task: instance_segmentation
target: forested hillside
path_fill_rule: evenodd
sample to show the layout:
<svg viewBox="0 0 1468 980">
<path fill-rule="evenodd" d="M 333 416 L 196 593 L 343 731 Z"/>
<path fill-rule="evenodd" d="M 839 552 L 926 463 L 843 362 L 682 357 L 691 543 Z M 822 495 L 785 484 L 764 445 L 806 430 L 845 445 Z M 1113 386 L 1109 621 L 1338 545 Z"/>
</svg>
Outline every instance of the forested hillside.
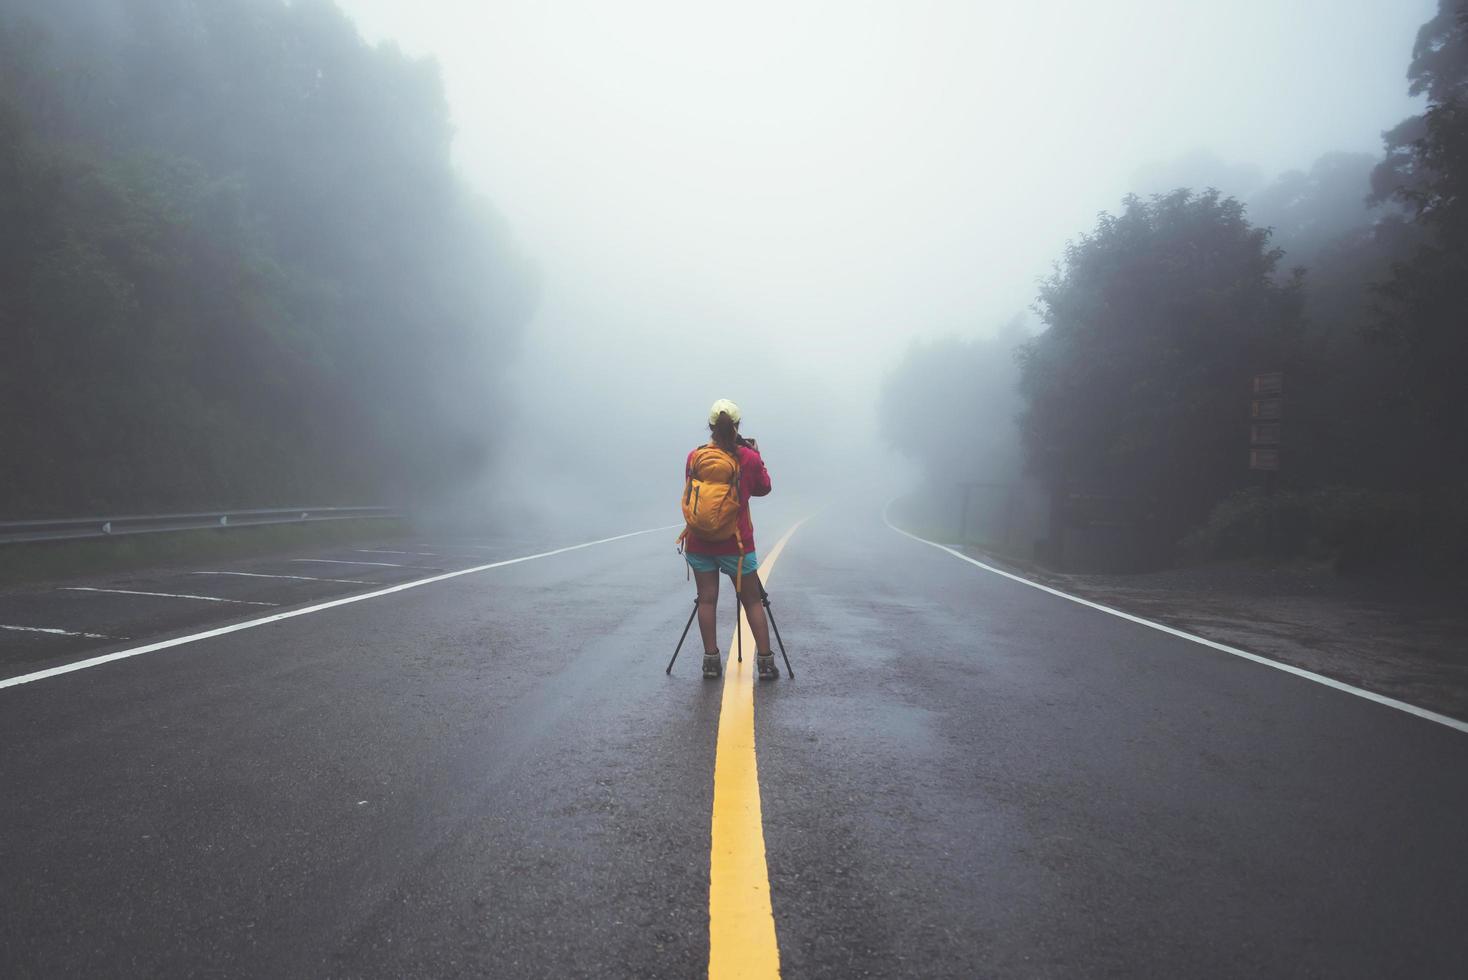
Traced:
<svg viewBox="0 0 1468 980">
<path fill-rule="evenodd" d="M 1084 523 L 1066 504 L 1083 496 L 1117 503 L 1109 522 L 1125 521 L 1150 556 L 1317 553 L 1348 565 L 1394 563 L 1411 568 L 1463 568 L 1468 551 L 1468 267 L 1468 2 L 1441 0 L 1436 17 L 1422 26 L 1407 64 L 1407 87 L 1428 100 L 1425 113 L 1386 127 L 1383 156 L 1329 153 L 1305 170 L 1288 172 L 1242 202 L 1201 186 L 1125 201 L 1072 243 L 1038 293 L 1044 332 L 1020 345 L 974 342 L 943 357 L 944 370 L 920 356 L 910 357 L 889 380 L 885 410 L 898 419 L 928 404 L 964 404 L 969 386 L 997 404 L 995 362 L 1017 357 L 1021 409 L 994 423 L 1023 445 L 1027 469 L 1055 496 L 1058 521 Z M 1004 474 L 993 426 L 977 426 L 950 451 L 990 459 L 986 479 L 1019 479 L 1017 467 Z M 933 462 L 917 425 L 888 427 L 893 444 L 927 466 L 934 485 L 956 477 Z M 1256 403 L 1253 378 L 1282 373 L 1283 396 Z"/>
<path fill-rule="evenodd" d="M 368 46 L 330 0 L 0 0 L 0 517 L 205 507 L 397 501 L 478 473 L 493 458 L 502 379 L 534 302 L 531 275 L 493 211 L 458 180 L 450 163 L 451 124 L 436 65 Z"/>
</svg>

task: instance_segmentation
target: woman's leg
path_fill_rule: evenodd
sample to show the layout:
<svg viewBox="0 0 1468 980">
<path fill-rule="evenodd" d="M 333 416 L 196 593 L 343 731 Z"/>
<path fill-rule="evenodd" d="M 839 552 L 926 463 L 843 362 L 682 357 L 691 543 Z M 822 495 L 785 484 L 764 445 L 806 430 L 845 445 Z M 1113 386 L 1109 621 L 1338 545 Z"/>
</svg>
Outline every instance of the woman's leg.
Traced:
<svg viewBox="0 0 1468 980">
<path fill-rule="evenodd" d="M 757 574 L 747 572 L 743 577 L 740 597 L 755 640 L 757 653 L 771 653 L 769 630 L 766 611 L 762 603 L 762 595 L 761 586 Z"/>
<path fill-rule="evenodd" d="M 720 573 L 716 570 L 707 572 L 695 571 L 694 576 L 696 582 L 698 603 L 697 616 L 706 656 L 717 652 L 716 631 L 716 615 Z"/>
</svg>

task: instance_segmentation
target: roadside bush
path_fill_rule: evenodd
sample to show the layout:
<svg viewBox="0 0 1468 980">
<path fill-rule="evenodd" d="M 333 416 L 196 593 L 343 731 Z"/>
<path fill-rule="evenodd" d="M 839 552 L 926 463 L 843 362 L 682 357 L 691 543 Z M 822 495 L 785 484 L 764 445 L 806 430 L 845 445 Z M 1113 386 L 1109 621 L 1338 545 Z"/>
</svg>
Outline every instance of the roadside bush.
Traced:
<svg viewBox="0 0 1468 980">
<path fill-rule="evenodd" d="M 1195 561 L 1264 556 L 1285 557 L 1305 556 L 1330 560 L 1341 571 L 1365 570 L 1386 565 L 1412 565 L 1425 570 L 1447 568 L 1460 561 L 1468 544 L 1468 490 L 1429 502 L 1415 494 L 1336 486 L 1307 491 L 1284 490 L 1271 495 L 1256 487 L 1237 492 L 1215 506 L 1205 522 L 1179 542 L 1183 555 Z"/>
</svg>

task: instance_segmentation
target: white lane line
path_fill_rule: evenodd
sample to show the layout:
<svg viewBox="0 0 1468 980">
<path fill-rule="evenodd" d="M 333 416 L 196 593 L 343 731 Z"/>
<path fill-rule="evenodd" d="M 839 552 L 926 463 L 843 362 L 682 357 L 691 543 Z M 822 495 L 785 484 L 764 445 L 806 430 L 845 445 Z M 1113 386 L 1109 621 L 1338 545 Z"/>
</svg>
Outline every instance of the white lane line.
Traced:
<svg viewBox="0 0 1468 980">
<path fill-rule="evenodd" d="M 57 591 L 73 591 L 143 596 L 175 598 L 216 602 L 222 603 L 251 605 L 272 607 L 280 605 L 278 603 L 242 600 L 186 594 L 176 594 L 141 591 L 84 587 L 63 587 Z"/>
<path fill-rule="evenodd" d="M 86 632 L 76 632 L 55 628 L 45 628 L 0 624 L 0 630 L 4 630 L 39 633 L 53 635 L 107 640 L 126 639 L 125 637 L 114 637 L 106 635 Z"/>
<path fill-rule="evenodd" d="M 1047 593 L 1140 625 L 1299 677 L 1415 716 L 1468 734 L 1468 721 L 1461 720 L 1345 683 L 1341 681 L 1149 620 L 1049 587 L 976 560 L 952 548 L 917 536 L 895 526 L 887 516 L 890 500 L 882 513 L 888 528 L 914 540 L 938 549 L 977 567 Z"/>
<path fill-rule="evenodd" d="M 256 578 L 279 579 L 347 584 L 377 584 L 364 580 L 351 580 L 302 576 L 241 572 L 235 571 L 196 571 L 189 574 L 200 575 L 247 577 Z"/>
<path fill-rule="evenodd" d="M 340 598 L 308 607 L 299 608 L 198 633 L 169 639 L 27 674 L 0 680 L 0 689 L 21 685 L 119 660 L 236 632 L 367 600 L 475 573 L 566 553 L 642 535 L 662 532 L 683 526 L 676 524 L 623 534 L 539 553 L 449 572 L 427 578 L 402 583 L 365 593 Z"/>
<path fill-rule="evenodd" d="M 369 561 L 337 560 L 327 559 L 294 559 L 293 562 L 298 563 L 321 563 L 384 567 L 392 567 L 397 568 L 406 566 L 398 563 L 377 562 Z"/>
<path fill-rule="evenodd" d="M 399 555 L 406 556 L 438 557 L 438 553 L 424 552 L 414 552 L 398 550 L 374 549 L 354 549 L 356 553 L 371 554 Z"/>
</svg>

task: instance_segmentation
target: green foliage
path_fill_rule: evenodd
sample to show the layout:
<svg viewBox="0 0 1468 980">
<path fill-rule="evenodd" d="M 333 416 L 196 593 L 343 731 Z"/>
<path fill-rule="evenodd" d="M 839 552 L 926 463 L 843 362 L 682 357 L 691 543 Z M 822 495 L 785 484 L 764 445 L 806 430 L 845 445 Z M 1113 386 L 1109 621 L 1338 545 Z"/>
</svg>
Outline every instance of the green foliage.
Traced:
<svg viewBox="0 0 1468 980">
<path fill-rule="evenodd" d="M 1429 97 L 1428 109 L 1387 133 L 1384 161 L 1356 154 L 1328 154 L 1251 192 L 1249 208 L 1213 190 L 1127 198 L 1119 215 L 1102 215 L 1094 231 L 1072 244 L 1040 293 L 1038 308 L 1048 328 L 1020 352 L 1021 430 L 1028 467 L 1053 491 L 1148 515 L 1127 532 L 1139 553 L 1166 554 L 1180 537 L 1194 557 L 1231 557 L 1268 552 L 1328 556 L 1345 566 L 1398 561 L 1409 567 L 1449 568 L 1468 554 L 1468 281 L 1468 0 L 1441 0 L 1438 14 L 1420 30 L 1409 70 L 1411 92 Z M 983 399 L 1000 390 L 997 358 L 956 342 L 914 348 L 886 386 L 883 420 L 889 442 L 924 464 L 938 486 L 976 477 L 953 471 L 951 447 L 972 446 L 974 426 L 1003 412 Z M 1285 371 L 1284 457 L 1276 494 L 1268 495 L 1248 468 L 1250 375 L 1267 370 Z M 1182 174 L 1212 174 L 1254 188 L 1255 174 L 1196 153 L 1162 170 L 1141 171 L 1137 179 L 1170 188 Z"/>
<path fill-rule="evenodd" d="M 470 474 L 491 458 L 499 378 L 534 298 L 528 271 L 492 215 L 458 182 L 449 159 L 451 129 L 435 65 L 366 45 L 334 4 L 320 0 L 169 0 L 165 2 L 0 0 L 0 335 L 12 355 L 0 361 L 0 456 L 15 466 L 3 491 L 6 515 L 400 498 Z"/>
<path fill-rule="evenodd" d="M 1419 495 L 1401 491 L 1375 491 L 1352 487 L 1330 486 L 1306 490 L 1283 491 L 1270 496 L 1258 487 L 1240 491 L 1219 503 L 1201 525 L 1182 539 L 1183 552 L 1195 560 L 1224 559 L 1269 555 L 1329 560 L 1344 572 L 1399 563 L 1420 570 L 1451 569 L 1468 545 L 1468 502 L 1444 514 Z M 1468 487 L 1457 498 L 1468 501 Z"/>
<path fill-rule="evenodd" d="M 1468 2 L 1441 0 L 1437 14 L 1419 31 L 1408 70 L 1411 94 L 1426 94 L 1429 108 L 1385 133 L 1386 156 L 1369 174 L 1370 193 L 1363 210 L 1365 159 L 1336 153 L 1321 158 L 1309 171 L 1286 174 L 1251 197 L 1250 218 L 1272 228 L 1286 264 L 1309 266 L 1304 284 L 1305 328 L 1287 365 L 1284 490 L 1270 506 L 1285 513 L 1284 525 L 1298 527 L 1321 522 L 1287 518 L 1291 509 L 1324 507 L 1322 501 L 1367 494 L 1377 501 L 1410 498 L 1420 525 L 1446 528 L 1444 535 L 1378 534 L 1380 522 L 1341 523 L 1341 535 L 1355 534 L 1361 554 L 1390 550 L 1369 543 L 1385 536 L 1429 551 L 1441 541 L 1465 542 L 1450 529 L 1461 526 L 1462 486 L 1468 475 L 1468 401 L 1461 393 L 1468 362 L 1468 203 Z M 1230 507 L 1254 507 L 1248 494 L 1212 514 L 1212 525 L 1235 512 Z M 1344 485 L 1356 490 L 1316 490 Z"/>
<path fill-rule="evenodd" d="M 1410 73 L 1413 93 L 1428 93 L 1428 111 L 1410 126 L 1412 139 L 1388 143 L 1389 157 L 1384 165 L 1395 176 L 1379 181 L 1398 199 L 1412 208 L 1426 239 L 1409 258 L 1394 265 L 1393 275 L 1378 291 L 1381 307 L 1374 335 L 1401 363 L 1403 374 L 1402 425 L 1418 434 L 1431 450 L 1418 456 L 1409 472 L 1416 485 L 1427 493 L 1468 479 L 1468 399 L 1462 398 L 1463 379 L 1468 372 L 1468 247 L 1468 1 L 1442 0 L 1438 15 L 1421 29 Z"/>
<path fill-rule="evenodd" d="M 1407 74 L 1410 95 L 1427 95 L 1431 106 L 1438 106 L 1468 100 L 1468 46 L 1463 42 L 1468 30 L 1468 5 L 1461 0 L 1440 0 L 1437 14 L 1419 29 Z M 1427 135 L 1429 114 L 1409 117 L 1385 133 L 1386 155 L 1372 174 L 1373 196 L 1378 202 L 1417 195 L 1434 178 L 1433 170 L 1421 151 L 1421 142 Z"/>
<path fill-rule="evenodd" d="M 1040 290 L 1040 312 L 1050 328 L 1023 349 L 1021 387 L 1029 402 L 1022 429 L 1031 469 L 1052 487 L 1133 496 L 1156 502 L 1158 517 L 1152 531 L 1174 536 L 1201 518 L 1220 496 L 1245 484 L 1249 377 L 1255 372 L 1283 367 L 1292 357 L 1301 328 L 1299 280 L 1274 281 L 1279 252 L 1268 249 L 1268 232 L 1248 225 L 1239 202 L 1210 191 L 1201 195 L 1180 191 L 1146 201 L 1129 196 L 1120 215 L 1103 214 L 1095 231 L 1069 246 L 1062 264 Z"/>
</svg>

